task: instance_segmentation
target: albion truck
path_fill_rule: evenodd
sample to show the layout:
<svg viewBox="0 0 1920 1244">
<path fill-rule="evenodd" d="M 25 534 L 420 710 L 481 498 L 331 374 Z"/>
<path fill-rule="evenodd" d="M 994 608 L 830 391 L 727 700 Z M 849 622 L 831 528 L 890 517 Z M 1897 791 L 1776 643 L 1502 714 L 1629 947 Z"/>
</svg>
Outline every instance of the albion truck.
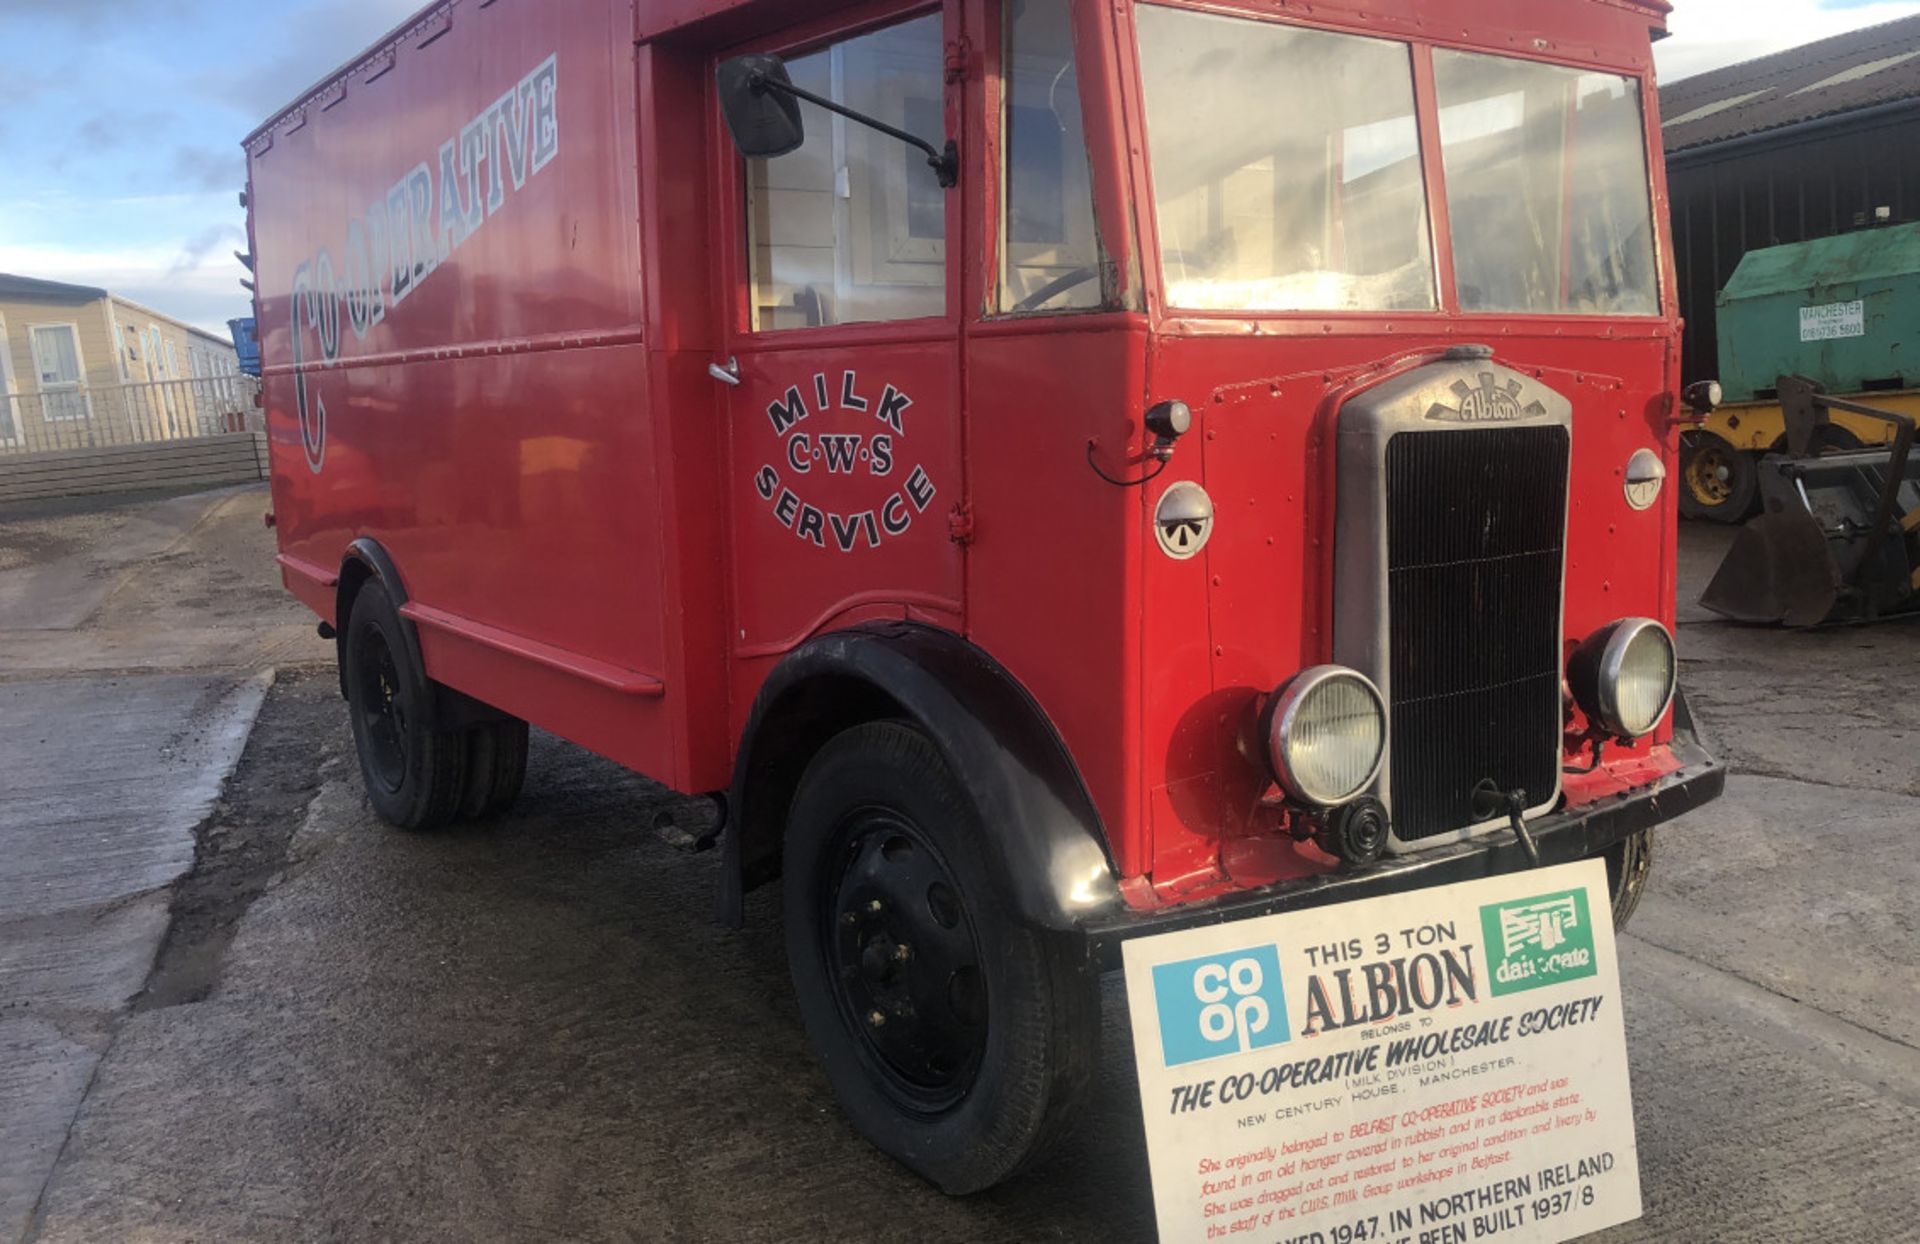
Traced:
<svg viewBox="0 0 1920 1244">
<path fill-rule="evenodd" d="M 1714 797 L 1724 781 L 1675 688 L 1675 452 L 1687 424 L 1650 47 L 1668 6 L 1648 0 L 439 0 L 247 138 L 249 223 L 281 574 L 333 639 L 368 797 L 386 822 L 420 832 L 499 812 L 519 794 L 531 723 L 716 806 L 721 916 L 740 921 L 744 892 L 777 881 L 799 1010 L 847 1116 L 876 1146 L 955 1194 L 1000 1182 L 1061 1135 L 1097 1066 L 1098 976 L 1124 938 L 1585 858 L 1605 858 L 1623 918 L 1647 873 L 1651 828 Z"/>
</svg>

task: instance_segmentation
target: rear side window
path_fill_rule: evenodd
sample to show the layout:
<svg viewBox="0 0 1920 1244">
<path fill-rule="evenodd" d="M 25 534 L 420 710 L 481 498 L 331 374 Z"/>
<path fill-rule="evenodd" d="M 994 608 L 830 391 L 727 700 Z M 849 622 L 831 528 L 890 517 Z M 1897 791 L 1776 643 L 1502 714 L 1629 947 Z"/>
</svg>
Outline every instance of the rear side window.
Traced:
<svg viewBox="0 0 1920 1244">
<path fill-rule="evenodd" d="M 746 204 L 753 329 L 772 330 L 937 316 L 946 312 L 946 196 L 922 152 L 802 101 L 805 142 L 798 150 L 773 160 L 746 160 Z M 785 62 L 793 83 L 900 128 L 930 138 L 944 133 L 942 36 L 940 15 L 931 14 L 827 46 Z"/>
<path fill-rule="evenodd" d="M 1651 316 L 1659 311 L 1649 178 L 1639 88 L 1632 78 L 1494 56 L 1435 49 L 1434 64 L 1458 298 L 1464 311 Z"/>
</svg>

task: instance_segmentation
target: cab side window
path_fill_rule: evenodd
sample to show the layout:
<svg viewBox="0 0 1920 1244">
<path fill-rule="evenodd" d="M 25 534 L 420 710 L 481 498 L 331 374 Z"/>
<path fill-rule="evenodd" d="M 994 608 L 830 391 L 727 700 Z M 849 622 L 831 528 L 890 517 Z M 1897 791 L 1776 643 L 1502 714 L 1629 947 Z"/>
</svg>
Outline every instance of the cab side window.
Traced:
<svg viewBox="0 0 1920 1244">
<path fill-rule="evenodd" d="M 1001 274 L 999 307 L 1003 311 L 1063 311 L 1102 305 L 1102 278 L 1094 221 L 1088 152 L 1082 124 L 1068 0 L 1006 0 L 1003 37 Z"/>
<path fill-rule="evenodd" d="M 780 158 L 745 161 L 752 328 L 759 331 L 938 316 L 946 311 L 945 192 L 920 151 L 804 101 L 801 106 L 806 142 L 797 150 Z M 935 13 L 856 36 L 785 62 L 794 84 L 938 143 L 943 133 L 942 19 Z"/>
</svg>

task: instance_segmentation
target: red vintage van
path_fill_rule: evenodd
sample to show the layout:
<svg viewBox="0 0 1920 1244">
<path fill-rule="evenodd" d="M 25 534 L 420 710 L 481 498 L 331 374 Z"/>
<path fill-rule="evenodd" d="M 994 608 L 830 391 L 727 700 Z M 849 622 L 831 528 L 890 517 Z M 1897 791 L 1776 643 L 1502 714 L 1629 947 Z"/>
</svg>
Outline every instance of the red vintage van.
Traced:
<svg viewBox="0 0 1920 1244">
<path fill-rule="evenodd" d="M 422 831 L 501 811 L 520 790 L 529 722 L 721 806 L 720 911 L 737 922 L 745 890 L 778 879 L 800 1008 L 846 1113 L 872 1142 L 950 1192 L 983 1189 L 1017 1170 L 1063 1129 L 1097 1065 L 1098 973 L 1125 937 L 1603 855 L 1624 917 L 1646 875 L 1649 828 L 1716 796 L 1724 780 L 1675 691 L 1675 449 L 1684 401 L 1650 50 L 1668 6 L 1646 0 L 441 0 L 248 138 L 250 219 L 284 582 L 338 639 L 341 677 L 372 806 L 398 827 Z"/>
</svg>

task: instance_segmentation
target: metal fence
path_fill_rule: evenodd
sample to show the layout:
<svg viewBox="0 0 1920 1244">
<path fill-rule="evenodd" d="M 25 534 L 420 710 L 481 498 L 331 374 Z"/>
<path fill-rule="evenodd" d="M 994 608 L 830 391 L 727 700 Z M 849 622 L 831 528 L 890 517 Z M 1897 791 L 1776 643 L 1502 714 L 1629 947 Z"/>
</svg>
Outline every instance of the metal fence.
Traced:
<svg viewBox="0 0 1920 1244">
<path fill-rule="evenodd" d="M 0 405 L 0 455 L 157 443 L 230 433 L 264 430 L 264 414 L 256 405 L 259 381 L 240 375 L 105 386 L 79 386 L 5 396 Z"/>
</svg>

